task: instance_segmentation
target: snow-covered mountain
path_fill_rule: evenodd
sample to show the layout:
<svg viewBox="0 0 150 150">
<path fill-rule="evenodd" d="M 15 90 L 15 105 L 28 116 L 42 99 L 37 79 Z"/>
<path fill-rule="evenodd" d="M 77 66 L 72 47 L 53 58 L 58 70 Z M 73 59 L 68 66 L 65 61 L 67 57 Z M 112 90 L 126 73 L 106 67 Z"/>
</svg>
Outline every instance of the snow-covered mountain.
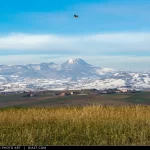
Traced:
<svg viewBox="0 0 150 150">
<path fill-rule="evenodd" d="M 14 85 L 11 87 L 16 87 L 16 83 L 18 85 L 17 86 L 25 88 L 30 87 L 44 87 L 49 89 L 56 88 L 90 88 L 90 87 L 95 88 L 110 88 L 124 86 L 129 86 L 141 88 L 150 88 L 150 73 L 142 73 L 122 71 L 110 68 L 106 68 L 96 67 L 91 65 L 87 63 L 83 60 L 78 58 L 73 60 L 73 58 L 59 65 L 52 62 L 48 63 L 35 64 L 21 65 L 7 66 L 9 65 L 0 65 L 0 88 L 5 87 L 7 87 L 7 85 Z"/>
</svg>

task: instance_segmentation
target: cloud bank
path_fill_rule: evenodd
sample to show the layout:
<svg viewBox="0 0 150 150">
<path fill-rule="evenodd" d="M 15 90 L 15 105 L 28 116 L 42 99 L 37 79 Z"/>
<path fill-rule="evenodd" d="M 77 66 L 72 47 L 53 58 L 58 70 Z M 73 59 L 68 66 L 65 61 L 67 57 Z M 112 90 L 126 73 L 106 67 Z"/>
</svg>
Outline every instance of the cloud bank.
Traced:
<svg viewBox="0 0 150 150">
<path fill-rule="evenodd" d="M 80 35 L 68 36 L 64 35 L 44 34 L 35 34 L 17 33 L 13 33 L 6 35 L 0 35 L 0 51 L 6 50 L 4 51 L 10 50 L 14 51 L 16 50 L 23 51 L 21 50 L 40 51 L 57 51 L 80 52 L 95 52 L 95 53 L 104 51 L 113 52 L 129 51 L 133 52 L 140 51 L 150 51 L 150 32 L 132 32 L 134 33 L 128 32 L 130 33 L 106 33 L 96 34 Z"/>
</svg>

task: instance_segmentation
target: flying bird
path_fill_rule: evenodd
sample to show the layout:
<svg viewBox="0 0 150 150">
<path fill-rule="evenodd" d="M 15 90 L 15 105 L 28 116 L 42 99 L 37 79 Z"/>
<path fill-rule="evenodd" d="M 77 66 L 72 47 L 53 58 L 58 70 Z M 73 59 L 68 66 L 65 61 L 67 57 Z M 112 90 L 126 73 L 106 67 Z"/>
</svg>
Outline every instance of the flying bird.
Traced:
<svg viewBox="0 0 150 150">
<path fill-rule="evenodd" d="M 78 15 L 74 15 L 74 18 L 78 18 Z"/>
</svg>

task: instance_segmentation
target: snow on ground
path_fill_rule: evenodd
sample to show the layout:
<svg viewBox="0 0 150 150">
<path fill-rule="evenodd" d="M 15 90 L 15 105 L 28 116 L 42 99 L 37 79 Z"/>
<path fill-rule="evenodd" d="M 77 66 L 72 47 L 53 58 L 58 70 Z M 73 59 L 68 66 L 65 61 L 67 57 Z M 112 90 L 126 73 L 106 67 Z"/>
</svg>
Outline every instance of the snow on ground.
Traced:
<svg viewBox="0 0 150 150">
<path fill-rule="evenodd" d="M 21 80 L 17 82 L 14 82 L 0 83 L 0 88 L 3 89 L 5 90 L 3 91 L 18 91 L 37 90 L 40 88 L 48 90 L 66 90 L 64 89 L 75 90 L 88 89 L 95 88 L 100 90 L 112 88 L 119 88 L 123 86 L 126 86 L 126 81 L 123 77 L 123 79 L 118 79 L 108 78 L 101 80 L 103 79 L 86 78 L 82 78 L 75 80 L 73 80 L 69 78 L 60 80 L 48 79 L 27 79 Z M 141 77 L 139 75 L 135 74 L 132 75 L 134 76 L 130 81 L 131 84 L 132 82 L 132 87 L 140 88 L 150 88 L 150 78 L 148 77 L 143 77 L 141 80 Z"/>
<path fill-rule="evenodd" d="M 100 69 L 96 69 L 96 73 L 100 74 L 98 75 L 103 75 L 107 73 L 113 73 L 117 71 L 117 70 L 110 68 L 102 68 Z"/>
</svg>

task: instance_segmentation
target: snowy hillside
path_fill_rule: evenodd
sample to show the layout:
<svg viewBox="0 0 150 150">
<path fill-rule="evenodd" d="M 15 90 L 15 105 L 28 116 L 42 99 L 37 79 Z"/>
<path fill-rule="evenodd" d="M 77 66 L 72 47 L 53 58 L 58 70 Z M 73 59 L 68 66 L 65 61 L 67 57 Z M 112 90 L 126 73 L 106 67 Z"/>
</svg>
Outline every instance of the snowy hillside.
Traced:
<svg viewBox="0 0 150 150">
<path fill-rule="evenodd" d="M 150 88 L 150 73 L 139 73 L 122 71 L 110 68 L 102 68 L 93 66 L 85 62 L 84 60 L 78 58 L 76 59 L 70 59 L 60 65 L 56 64 L 52 62 L 48 63 L 35 64 L 21 65 L 10 66 L 4 65 L 0 65 L 0 89 L 9 90 L 17 90 L 34 89 L 41 88 L 41 87 L 45 89 L 72 89 L 95 88 L 100 89 L 113 88 L 125 86 L 130 86 L 143 89 Z"/>
</svg>

